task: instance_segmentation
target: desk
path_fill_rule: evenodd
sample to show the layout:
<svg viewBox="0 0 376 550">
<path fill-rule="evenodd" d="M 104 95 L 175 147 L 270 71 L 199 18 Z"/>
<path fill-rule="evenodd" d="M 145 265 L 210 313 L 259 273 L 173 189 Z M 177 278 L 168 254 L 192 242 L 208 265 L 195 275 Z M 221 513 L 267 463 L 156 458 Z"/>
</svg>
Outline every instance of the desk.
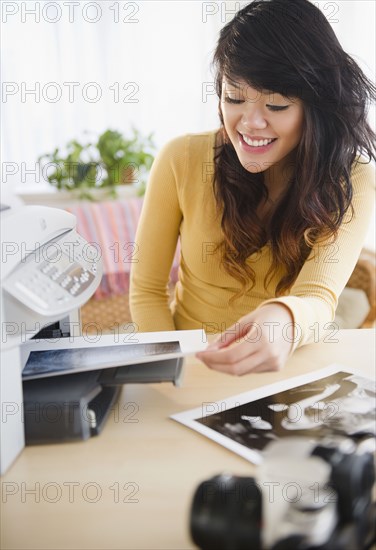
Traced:
<svg viewBox="0 0 376 550">
<path fill-rule="evenodd" d="M 193 547 L 188 534 L 187 524 L 193 492 L 200 481 L 224 470 L 241 475 L 253 475 L 255 471 L 253 466 L 228 450 L 168 418 L 170 414 L 198 406 L 203 402 L 214 401 L 289 377 L 315 370 L 334 362 L 355 368 L 367 376 L 373 376 L 375 368 L 375 332 L 371 329 L 340 331 L 336 336 L 338 343 L 327 342 L 310 345 L 297 351 L 282 372 L 250 375 L 238 378 L 213 372 L 193 359 L 187 362 L 184 386 L 178 389 L 166 384 L 142 386 L 138 385 L 125 387 L 118 405 L 114 410 L 101 435 L 86 442 L 26 448 L 2 480 L 3 496 L 1 507 L 1 549 L 21 549 L 188 549 Z"/>
</svg>

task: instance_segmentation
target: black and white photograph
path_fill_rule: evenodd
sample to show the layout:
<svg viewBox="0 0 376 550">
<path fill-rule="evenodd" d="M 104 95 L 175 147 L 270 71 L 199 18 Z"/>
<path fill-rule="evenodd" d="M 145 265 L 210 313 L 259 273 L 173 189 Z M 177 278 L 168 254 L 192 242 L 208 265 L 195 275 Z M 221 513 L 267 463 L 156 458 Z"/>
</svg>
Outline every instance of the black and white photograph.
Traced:
<svg viewBox="0 0 376 550">
<path fill-rule="evenodd" d="M 355 374 L 339 370 L 324 376 L 332 369 L 328 368 L 309 383 L 295 385 L 296 379 L 292 379 L 290 386 L 286 389 L 278 390 L 278 385 L 272 388 L 277 391 L 268 392 L 268 387 L 262 388 L 264 394 L 260 399 L 258 390 L 230 398 L 217 403 L 208 403 L 200 409 L 174 415 L 173 418 L 186 424 L 256 463 L 260 462 L 262 453 L 269 443 L 286 437 L 297 436 L 319 439 L 336 436 L 349 437 L 356 441 L 376 435 L 376 382 Z"/>
<path fill-rule="evenodd" d="M 50 350 L 40 351 L 32 351 L 26 364 L 23 371 L 23 378 L 24 380 L 62 374 L 107 368 L 127 365 L 139 362 L 143 359 L 152 357 L 156 359 L 161 355 L 181 353 L 181 349 L 178 341 L 172 342 L 142 344 L 130 344 L 126 346 L 118 346 L 94 347 Z"/>
<path fill-rule="evenodd" d="M 269 442 L 280 438 L 300 435 L 307 437 L 322 438 L 326 436 L 339 435 L 357 437 L 376 435 L 375 399 L 376 395 L 375 384 L 371 385 L 369 380 L 346 372 L 339 372 L 331 376 L 260 399 L 196 420 L 206 426 L 252 449 L 263 450 Z"/>
<path fill-rule="evenodd" d="M 205 333 L 199 330 L 188 330 L 184 331 L 166 331 L 142 333 L 125 333 L 121 335 L 105 334 L 98 339 L 84 336 L 56 339 L 33 339 L 21 346 L 21 355 L 24 366 L 22 373 L 22 380 L 28 380 L 103 369 L 108 368 L 155 362 L 182 357 L 204 349 L 207 344 Z"/>
</svg>

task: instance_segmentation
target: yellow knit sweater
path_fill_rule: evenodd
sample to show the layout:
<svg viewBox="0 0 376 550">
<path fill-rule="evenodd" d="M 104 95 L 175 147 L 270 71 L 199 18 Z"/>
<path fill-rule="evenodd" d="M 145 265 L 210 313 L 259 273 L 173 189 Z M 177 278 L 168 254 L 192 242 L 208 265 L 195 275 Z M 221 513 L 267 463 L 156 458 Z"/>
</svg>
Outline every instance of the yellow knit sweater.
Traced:
<svg viewBox="0 0 376 550">
<path fill-rule="evenodd" d="M 284 303 L 291 310 L 297 329 L 295 347 L 312 341 L 331 328 L 327 323 L 333 320 L 338 298 L 355 266 L 367 231 L 374 204 L 375 171 L 372 165 L 356 163 L 352 172 L 354 217 L 350 222 L 342 224 L 335 242 L 316 246 L 302 268 L 288 295 L 275 299 L 275 288 L 283 272 L 276 273 L 267 289 L 264 288 L 264 280 L 271 262 L 269 246 L 265 246 L 248 260 L 256 274 L 256 285 L 246 295 L 230 304 L 229 299 L 240 290 L 240 283 L 224 271 L 220 264 L 219 252 L 214 253 L 215 246 L 222 241 L 221 217 L 217 210 L 213 192 L 214 161 L 213 156 L 216 132 L 182 136 L 173 140 L 162 149 L 153 165 L 136 236 L 136 252 L 131 272 L 130 297 L 131 314 L 139 332 L 204 328 L 208 333 L 224 331 L 241 317 L 268 301 Z M 179 235 L 181 246 L 181 258 L 174 300 L 170 308 L 166 288 Z"/>
</svg>

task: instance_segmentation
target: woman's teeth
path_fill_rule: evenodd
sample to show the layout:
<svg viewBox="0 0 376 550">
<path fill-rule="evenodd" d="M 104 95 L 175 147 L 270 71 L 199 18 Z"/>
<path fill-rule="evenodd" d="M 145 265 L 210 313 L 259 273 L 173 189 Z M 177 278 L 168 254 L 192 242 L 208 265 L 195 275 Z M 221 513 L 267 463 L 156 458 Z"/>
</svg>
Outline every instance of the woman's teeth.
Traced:
<svg viewBox="0 0 376 550">
<path fill-rule="evenodd" d="M 273 139 L 253 140 L 244 135 L 242 135 L 244 142 L 250 146 L 254 147 L 258 147 L 265 146 L 269 144 L 273 141 L 274 141 L 274 137 Z"/>
</svg>

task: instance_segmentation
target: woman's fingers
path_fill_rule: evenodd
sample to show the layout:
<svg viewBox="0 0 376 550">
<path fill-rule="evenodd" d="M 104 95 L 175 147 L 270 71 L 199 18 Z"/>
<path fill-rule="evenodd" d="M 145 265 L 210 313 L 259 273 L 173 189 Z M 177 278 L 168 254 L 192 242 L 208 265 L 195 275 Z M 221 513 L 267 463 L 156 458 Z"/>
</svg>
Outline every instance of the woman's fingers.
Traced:
<svg viewBox="0 0 376 550">
<path fill-rule="evenodd" d="M 261 349 L 250 355 L 247 355 L 238 361 L 231 363 L 222 361 L 222 356 L 220 360 L 216 358 L 207 361 L 205 357 L 201 359 L 208 367 L 219 372 L 222 372 L 238 376 L 241 376 L 248 373 L 253 373 L 279 370 L 283 366 L 277 362 L 279 361 L 272 361 L 265 350 Z M 220 351 L 216 354 L 219 355 Z"/>
<path fill-rule="evenodd" d="M 242 318 L 237 322 L 220 334 L 216 338 L 208 347 L 207 350 L 213 350 L 225 348 L 235 343 L 239 343 L 244 338 L 252 342 L 259 338 L 261 329 L 257 323 L 250 321 L 245 318 Z"/>
<path fill-rule="evenodd" d="M 252 347 L 246 342 L 244 341 L 239 343 L 235 343 L 229 346 L 215 350 L 208 349 L 196 355 L 198 359 L 202 360 L 205 364 L 211 368 L 215 368 L 218 367 L 217 370 L 223 370 L 219 367 L 223 366 L 227 368 L 231 368 L 231 365 L 235 365 L 241 362 L 248 357 L 257 352 L 257 347 Z"/>
<path fill-rule="evenodd" d="M 291 312 L 284 305 L 276 304 L 267 304 L 242 318 L 218 337 L 216 341 L 203 352 L 198 353 L 197 357 L 201 360 L 210 368 L 222 372 L 240 375 L 250 372 L 276 371 L 283 367 L 292 348 L 292 340 L 286 337 L 284 330 L 285 326 L 293 326 L 293 318 Z"/>
</svg>

